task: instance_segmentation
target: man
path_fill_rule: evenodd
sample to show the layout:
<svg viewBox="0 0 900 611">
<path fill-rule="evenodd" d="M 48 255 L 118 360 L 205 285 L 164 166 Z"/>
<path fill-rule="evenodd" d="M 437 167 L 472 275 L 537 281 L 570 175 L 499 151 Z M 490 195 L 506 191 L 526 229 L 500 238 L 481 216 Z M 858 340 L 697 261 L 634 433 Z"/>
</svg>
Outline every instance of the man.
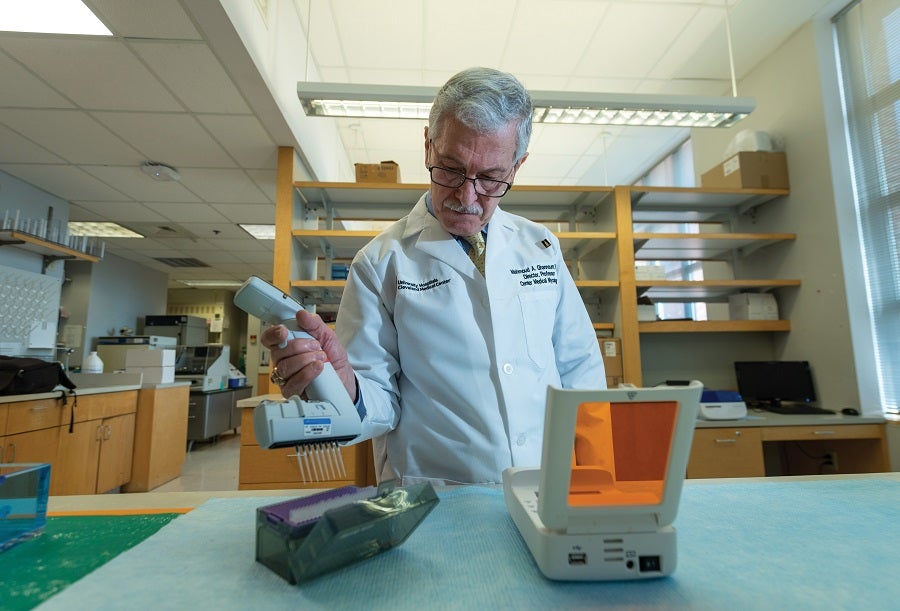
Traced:
<svg viewBox="0 0 900 611">
<path fill-rule="evenodd" d="M 425 163 L 431 178 L 430 188 L 407 215 L 371 241 L 354 257 L 340 304 L 335 333 L 310 312 L 298 312 L 298 322 L 315 340 L 294 340 L 281 350 L 277 346 L 288 336 L 284 327 L 271 327 L 261 336 L 276 363 L 275 378 L 285 396 L 300 394 L 330 360 L 363 418 L 363 438 L 374 438 L 376 470 L 379 480 L 398 479 L 405 485 L 426 479 L 436 484 L 500 483 L 505 467 L 540 465 L 546 388 L 550 385 L 567 388 L 605 388 L 605 376 L 597 339 L 582 300 L 567 269 L 557 240 L 546 227 L 503 211 L 497 206 L 526 158 L 531 129 L 532 106 L 530 97 L 515 77 L 492 69 L 472 68 L 453 76 L 438 92 L 425 131 Z"/>
</svg>

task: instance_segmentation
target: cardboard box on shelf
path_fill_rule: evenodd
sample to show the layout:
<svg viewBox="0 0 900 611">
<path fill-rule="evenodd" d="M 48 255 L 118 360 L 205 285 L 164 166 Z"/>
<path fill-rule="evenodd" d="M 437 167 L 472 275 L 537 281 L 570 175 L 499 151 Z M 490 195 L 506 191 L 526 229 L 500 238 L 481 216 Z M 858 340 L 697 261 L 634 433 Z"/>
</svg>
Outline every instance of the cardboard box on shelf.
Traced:
<svg viewBox="0 0 900 611">
<path fill-rule="evenodd" d="M 666 274 L 664 266 L 660 265 L 635 265 L 635 280 L 666 280 Z"/>
<path fill-rule="evenodd" d="M 605 369 L 606 378 L 623 376 L 623 366 L 621 346 L 621 339 L 616 337 L 603 337 L 598 339 Z"/>
<path fill-rule="evenodd" d="M 400 175 L 399 166 L 396 162 L 387 160 L 374 164 L 369 164 L 355 163 L 355 170 L 356 182 L 375 183 L 400 183 Z"/>
<path fill-rule="evenodd" d="M 779 317 L 778 306 L 774 296 L 770 293 L 742 293 L 729 296 L 729 315 L 731 320 L 778 320 Z"/>
<path fill-rule="evenodd" d="M 639 322 L 648 322 L 657 320 L 657 316 L 655 306 L 650 304 L 644 305 L 639 304 L 637 307 L 637 318 Z"/>
<path fill-rule="evenodd" d="M 746 188 L 789 189 L 789 184 L 786 157 L 784 152 L 739 152 L 701 175 L 701 186 L 705 188 Z"/>
</svg>

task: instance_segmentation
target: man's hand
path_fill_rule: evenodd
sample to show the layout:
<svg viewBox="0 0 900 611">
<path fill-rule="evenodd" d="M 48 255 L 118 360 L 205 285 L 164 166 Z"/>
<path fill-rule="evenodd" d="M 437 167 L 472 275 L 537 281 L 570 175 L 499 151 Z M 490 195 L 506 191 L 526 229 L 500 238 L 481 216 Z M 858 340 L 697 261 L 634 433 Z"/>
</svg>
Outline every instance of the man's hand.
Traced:
<svg viewBox="0 0 900 611">
<path fill-rule="evenodd" d="M 271 326 L 262 333 L 261 340 L 264 347 L 271 351 L 271 357 L 278 375 L 287 381 L 280 389 L 284 397 L 302 394 L 313 379 L 322 372 L 326 361 L 331 362 L 353 402 L 357 401 L 357 392 L 355 374 L 350 366 L 345 348 L 341 345 L 332 329 L 325 324 L 319 316 L 302 309 L 297 312 L 296 317 L 299 327 L 311 335 L 313 339 L 292 339 L 283 347 L 279 347 L 290 335 L 288 329 L 282 325 Z"/>
</svg>

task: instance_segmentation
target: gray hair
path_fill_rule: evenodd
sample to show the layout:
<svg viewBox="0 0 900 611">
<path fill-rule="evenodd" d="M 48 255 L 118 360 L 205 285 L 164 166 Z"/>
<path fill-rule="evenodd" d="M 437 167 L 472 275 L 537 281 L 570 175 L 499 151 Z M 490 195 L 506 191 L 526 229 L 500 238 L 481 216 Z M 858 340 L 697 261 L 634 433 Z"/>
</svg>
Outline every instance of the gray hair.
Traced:
<svg viewBox="0 0 900 611">
<path fill-rule="evenodd" d="M 470 129 L 480 132 L 495 133 L 514 120 L 518 121 L 517 130 L 517 140 L 514 163 L 517 163 L 526 154 L 531 135 L 533 110 L 531 98 L 520 81 L 513 75 L 489 68 L 474 67 L 464 70 L 451 77 L 437 93 L 429 115 L 429 133 L 438 134 L 443 120 L 448 117 L 454 118 Z"/>
</svg>

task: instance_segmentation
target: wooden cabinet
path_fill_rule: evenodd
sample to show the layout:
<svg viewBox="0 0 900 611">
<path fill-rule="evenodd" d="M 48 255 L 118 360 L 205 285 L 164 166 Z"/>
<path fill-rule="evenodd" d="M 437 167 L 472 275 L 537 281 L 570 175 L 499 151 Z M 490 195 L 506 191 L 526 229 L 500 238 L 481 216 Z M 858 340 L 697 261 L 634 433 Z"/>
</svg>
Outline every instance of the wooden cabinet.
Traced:
<svg viewBox="0 0 900 611">
<path fill-rule="evenodd" d="M 60 432 L 58 458 L 51 474 L 51 493 L 59 495 L 104 493 L 122 486 L 130 480 L 134 444 L 135 418 L 138 390 L 79 396 L 75 409 L 74 424 L 70 433 L 67 425 L 62 426 Z"/>
<path fill-rule="evenodd" d="M 688 478 L 707 478 L 883 472 L 889 470 L 885 425 L 881 423 L 855 424 L 824 422 L 798 426 L 777 426 L 697 428 L 695 432 L 687 472 Z M 834 457 L 830 462 L 825 459 L 826 453 Z"/>
<path fill-rule="evenodd" d="M 371 443 L 367 441 L 351 446 L 340 447 L 347 478 L 337 479 L 314 478 L 302 471 L 298 463 L 297 451 L 293 448 L 262 449 L 256 442 L 252 418 L 253 408 L 245 408 L 242 414 L 239 477 L 239 490 L 314 488 L 329 488 L 350 485 L 364 486 L 375 483 L 369 468 L 372 458 Z"/>
<path fill-rule="evenodd" d="M 3 436 L 3 462 L 45 462 L 51 465 L 51 495 L 104 493 L 122 485 L 130 478 L 137 390 L 77 396 L 77 404 L 73 397 L 67 397 L 65 403 L 58 398 L 11 402 L 4 405 L 6 430 Z"/>
<path fill-rule="evenodd" d="M 701 429 L 695 430 L 686 477 L 693 478 L 750 477 L 760 477 L 765 475 L 765 469 L 760 430 L 752 428 L 724 428 L 720 429 Z"/>
<path fill-rule="evenodd" d="M 58 450 L 60 435 L 60 426 L 68 412 L 67 407 L 58 399 L 42 399 L 33 401 L 14 402 L 6 404 L 5 435 L 3 439 L 3 452 L 2 461 L 7 462 L 43 462 L 51 464 L 51 494 L 56 494 L 58 487 L 54 479 L 58 464 Z M 72 399 L 68 399 L 69 407 Z"/>
<path fill-rule="evenodd" d="M 139 391 L 135 425 L 134 447 L 130 481 L 122 487 L 124 492 L 146 492 L 180 476 L 182 467 L 185 461 L 188 420 L 189 383 L 180 386 L 143 388 Z"/>
</svg>

